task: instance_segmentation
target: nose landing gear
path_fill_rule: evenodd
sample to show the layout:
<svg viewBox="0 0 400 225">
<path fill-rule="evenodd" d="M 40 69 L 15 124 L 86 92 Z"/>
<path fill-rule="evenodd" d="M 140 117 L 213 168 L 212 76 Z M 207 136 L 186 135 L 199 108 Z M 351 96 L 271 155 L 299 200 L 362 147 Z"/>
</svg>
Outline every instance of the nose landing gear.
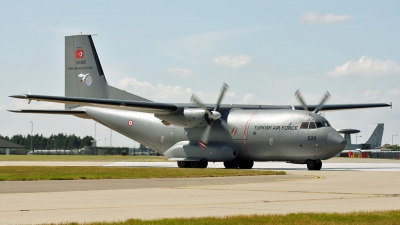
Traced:
<svg viewBox="0 0 400 225">
<path fill-rule="evenodd" d="M 322 164 L 321 160 L 308 160 L 307 162 L 307 166 L 308 170 L 321 170 L 322 166 Z"/>
</svg>

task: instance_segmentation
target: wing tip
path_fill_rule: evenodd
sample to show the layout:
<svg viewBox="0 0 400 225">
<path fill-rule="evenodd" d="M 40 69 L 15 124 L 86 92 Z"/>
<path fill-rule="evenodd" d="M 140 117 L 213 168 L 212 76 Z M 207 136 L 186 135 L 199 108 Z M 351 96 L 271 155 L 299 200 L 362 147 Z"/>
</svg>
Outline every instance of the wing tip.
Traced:
<svg viewBox="0 0 400 225">
<path fill-rule="evenodd" d="M 11 95 L 8 97 L 20 99 L 25 99 L 29 97 L 25 94 L 21 94 L 23 95 Z"/>
</svg>

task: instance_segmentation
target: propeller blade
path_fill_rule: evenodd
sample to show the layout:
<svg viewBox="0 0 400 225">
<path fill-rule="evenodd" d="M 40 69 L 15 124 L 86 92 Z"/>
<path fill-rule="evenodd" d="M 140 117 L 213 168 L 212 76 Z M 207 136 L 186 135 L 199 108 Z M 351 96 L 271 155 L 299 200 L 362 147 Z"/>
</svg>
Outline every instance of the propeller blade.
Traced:
<svg viewBox="0 0 400 225">
<path fill-rule="evenodd" d="M 199 99 L 193 94 L 191 98 L 191 102 L 196 104 L 201 108 L 205 110 L 208 114 L 212 114 L 211 112 Z"/>
<path fill-rule="evenodd" d="M 190 101 L 196 104 L 207 112 L 208 116 L 208 123 L 199 141 L 199 146 L 203 149 L 207 148 L 207 146 L 209 139 L 212 125 L 214 120 L 220 120 L 222 125 L 227 132 L 229 132 L 229 126 L 225 120 L 221 119 L 221 115 L 218 111 L 220 105 L 228 87 L 229 86 L 225 83 L 224 83 L 217 102 L 213 111 L 211 111 L 193 94 Z"/>
<path fill-rule="evenodd" d="M 202 135 L 200 140 L 199 141 L 199 146 L 203 149 L 207 148 L 207 146 L 209 139 L 212 123 L 211 121 L 211 124 L 206 126 L 206 127 Z"/>
<path fill-rule="evenodd" d="M 325 96 L 324 96 L 319 104 L 315 109 L 313 112 L 313 113 L 317 113 L 323 108 L 324 104 L 330 97 L 330 96 L 329 92 L 326 92 Z"/>
<path fill-rule="evenodd" d="M 305 111 L 306 109 L 308 112 L 308 108 L 307 105 L 301 95 L 299 90 L 298 89 L 295 93 L 295 97 L 299 100 L 302 105 Z"/>
<path fill-rule="evenodd" d="M 214 111 L 218 111 L 220 104 L 229 86 L 225 83 L 224 83 L 221 91 L 220 94 L 219 98 L 214 109 Z"/>
<path fill-rule="evenodd" d="M 226 121 L 224 119 L 220 118 L 219 119 L 221 123 L 221 124 L 225 130 L 229 133 L 230 131 L 230 127 Z"/>
</svg>

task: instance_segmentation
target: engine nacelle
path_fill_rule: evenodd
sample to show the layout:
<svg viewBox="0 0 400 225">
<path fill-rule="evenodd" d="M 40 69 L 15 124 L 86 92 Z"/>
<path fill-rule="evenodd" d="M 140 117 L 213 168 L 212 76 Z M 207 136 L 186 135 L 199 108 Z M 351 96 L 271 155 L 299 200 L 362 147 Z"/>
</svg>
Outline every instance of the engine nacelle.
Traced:
<svg viewBox="0 0 400 225">
<path fill-rule="evenodd" d="M 207 123 L 206 118 L 207 114 L 204 109 L 194 108 L 185 108 L 185 109 L 179 112 L 172 114 L 159 114 L 155 115 L 155 116 L 163 121 L 167 122 L 174 125 L 187 128 L 195 128 L 205 126 Z"/>
<path fill-rule="evenodd" d="M 206 149 L 201 148 L 197 143 L 187 141 L 183 141 L 177 143 L 165 152 L 164 155 L 170 159 L 180 161 L 194 161 L 205 160 L 213 162 L 217 162 L 230 161 L 234 160 L 238 154 L 238 150 L 233 144 L 225 142 L 212 142 L 208 143 L 208 145 Z"/>
</svg>

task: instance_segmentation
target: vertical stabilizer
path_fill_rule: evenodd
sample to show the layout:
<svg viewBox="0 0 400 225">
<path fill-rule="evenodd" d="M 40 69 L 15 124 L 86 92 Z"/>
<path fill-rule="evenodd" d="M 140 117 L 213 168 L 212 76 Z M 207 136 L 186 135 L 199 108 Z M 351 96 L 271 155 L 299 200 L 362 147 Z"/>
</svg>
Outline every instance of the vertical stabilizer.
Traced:
<svg viewBox="0 0 400 225">
<path fill-rule="evenodd" d="M 378 146 L 381 146 L 383 133 L 384 129 L 384 124 L 382 123 L 383 124 L 378 124 L 377 126 L 370 137 L 366 143 L 371 145 L 371 148 L 374 148 Z"/>
<path fill-rule="evenodd" d="M 65 37 L 65 96 L 90 98 L 109 99 L 131 100 L 134 101 L 146 101 L 150 102 L 150 100 L 144 98 L 108 85 L 91 35 L 83 34 L 78 35 L 68 36 Z M 77 107 L 77 105 L 70 105 L 66 104 L 64 108 L 69 109 Z"/>
<path fill-rule="evenodd" d="M 81 34 L 82 35 L 65 36 L 65 96 L 77 97 L 98 98 L 108 99 L 108 85 L 98 56 L 91 35 Z M 73 108 L 76 106 L 70 105 L 66 105 L 66 108 Z"/>
</svg>

